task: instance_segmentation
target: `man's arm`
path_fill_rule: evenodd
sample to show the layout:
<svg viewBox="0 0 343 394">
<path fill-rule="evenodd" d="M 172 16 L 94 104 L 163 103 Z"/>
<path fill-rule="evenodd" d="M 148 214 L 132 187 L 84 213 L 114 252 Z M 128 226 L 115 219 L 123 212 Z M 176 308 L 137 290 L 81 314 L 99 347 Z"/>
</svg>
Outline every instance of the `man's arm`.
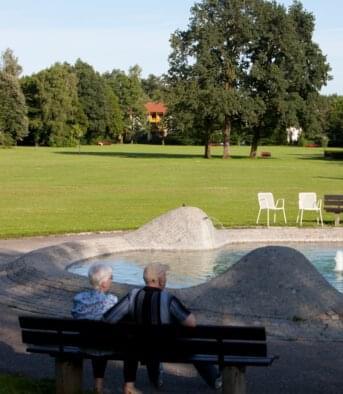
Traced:
<svg viewBox="0 0 343 394">
<path fill-rule="evenodd" d="M 112 323 L 116 323 L 129 313 L 129 309 L 130 303 L 129 296 L 127 295 L 120 301 L 106 312 L 103 316 L 103 321 L 106 321 Z"/>
<path fill-rule="evenodd" d="M 173 317 L 177 321 L 182 325 L 190 327 L 195 327 L 196 325 L 196 319 L 193 313 L 184 306 L 179 299 L 174 296 L 173 296 L 170 303 L 170 312 Z"/>
</svg>

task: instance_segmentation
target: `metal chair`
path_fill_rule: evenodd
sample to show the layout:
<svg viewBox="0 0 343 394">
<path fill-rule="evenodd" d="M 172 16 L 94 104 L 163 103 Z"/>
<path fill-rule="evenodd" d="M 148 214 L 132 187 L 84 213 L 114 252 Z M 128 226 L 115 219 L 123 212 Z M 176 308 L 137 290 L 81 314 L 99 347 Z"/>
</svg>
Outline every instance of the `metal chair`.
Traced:
<svg viewBox="0 0 343 394">
<path fill-rule="evenodd" d="M 303 193 L 299 193 L 299 208 L 296 222 L 298 223 L 299 221 L 300 226 L 302 226 L 303 216 L 304 211 L 313 211 L 317 213 L 317 222 L 319 225 L 319 219 L 321 223 L 322 228 L 323 226 L 322 211 L 321 209 L 322 205 L 322 201 L 321 199 L 317 199 L 317 196 L 315 192 L 301 192 Z"/>
<path fill-rule="evenodd" d="M 257 218 L 256 224 L 259 224 L 258 223 L 260 216 L 262 210 L 267 210 L 267 225 L 269 228 L 269 211 L 273 211 L 274 213 L 274 224 L 276 220 L 276 215 L 277 211 L 283 211 L 283 214 L 285 223 L 287 223 L 287 221 L 285 211 L 285 203 L 284 199 L 278 199 L 275 204 L 273 194 L 270 192 L 259 192 L 258 195 L 259 208 L 259 212 Z"/>
</svg>

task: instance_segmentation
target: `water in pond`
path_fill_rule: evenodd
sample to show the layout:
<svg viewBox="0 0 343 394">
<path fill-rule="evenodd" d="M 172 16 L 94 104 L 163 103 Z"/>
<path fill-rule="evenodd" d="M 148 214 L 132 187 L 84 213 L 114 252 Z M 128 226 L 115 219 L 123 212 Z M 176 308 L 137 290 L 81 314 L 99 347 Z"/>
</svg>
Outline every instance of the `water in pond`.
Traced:
<svg viewBox="0 0 343 394">
<path fill-rule="evenodd" d="M 86 276 L 90 265 L 100 261 L 111 265 L 113 269 L 114 282 L 143 285 L 143 270 L 146 264 L 153 262 L 158 262 L 170 265 L 171 269 L 168 275 L 168 287 L 173 288 L 183 288 L 192 286 L 203 283 L 227 270 L 233 264 L 246 254 L 262 245 L 236 245 L 212 251 L 194 251 L 190 252 L 168 251 L 140 251 L 119 253 L 108 256 L 103 256 L 79 262 L 72 265 L 67 270 L 80 275 Z M 296 244 L 288 245 L 298 250 L 306 256 L 323 276 L 339 291 L 343 293 L 343 272 L 338 272 L 334 271 L 336 263 L 335 260 L 336 252 L 343 249 L 343 244 L 332 243 L 330 244 Z"/>
</svg>

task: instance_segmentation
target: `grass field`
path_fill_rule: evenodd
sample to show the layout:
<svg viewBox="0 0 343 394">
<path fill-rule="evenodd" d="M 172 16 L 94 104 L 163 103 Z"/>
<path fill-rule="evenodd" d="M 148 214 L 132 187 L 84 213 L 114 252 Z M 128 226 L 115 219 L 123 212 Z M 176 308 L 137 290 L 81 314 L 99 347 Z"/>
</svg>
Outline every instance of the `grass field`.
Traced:
<svg viewBox="0 0 343 394">
<path fill-rule="evenodd" d="M 51 394 L 56 392 L 55 381 L 51 379 L 32 379 L 27 377 L 16 375 L 0 374 L 0 394 Z M 90 390 L 86 390 L 81 393 L 86 394 L 90 394 L 95 393 Z"/>
<path fill-rule="evenodd" d="M 0 394 L 50 394 L 55 392 L 55 386 L 53 381 L 47 379 L 39 380 L 35 380 L 19 376 L 14 375 L 0 374 Z"/>
<path fill-rule="evenodd" d="M 202 159 L 203 147 L 131 145 L 114 145 L 109 146 L 82 146 L 80 154 L 76 148 L 38 148 L 21 147 L 0 150 L 0 237 L 7 237 L 121 229 L 134 229 L 163 213 L 184 204 L 201 208 L 218 224 L 222 224 L 226 227 L 241 227 L 254 226 L 258 210 L 257 191 L 272 191 L 276 198 L 285 198 L 287 217 L 290 225 L 295 225 L 298 193 L 302 191 L 316 191 L 320 197 L 329 193 L 343 193 L 343 161 L 323 160 L 323 148 L 265 147 L 259 150 L 272 152 L 272 157 L 267 159 L 260 158 L 253 160 L 248 158 L 249 147 L 231 147 L 232 159 L 221 160 L 222 147 L 213 147 L 213 160 Z M 304 225 L 315 226 L 314 216 L 308 213 Z M 324 218 L 328 225 L 333 225 L 333 216 L 325 213 Z M 281 215 L 278 224 L 282 224 Z"/>
</svg>

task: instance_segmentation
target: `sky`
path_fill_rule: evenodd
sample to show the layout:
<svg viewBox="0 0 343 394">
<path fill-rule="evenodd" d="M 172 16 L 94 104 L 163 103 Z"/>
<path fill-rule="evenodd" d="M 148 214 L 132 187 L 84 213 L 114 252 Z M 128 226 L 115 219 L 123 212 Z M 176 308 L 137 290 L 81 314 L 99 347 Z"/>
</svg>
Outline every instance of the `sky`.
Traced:
<svg viewBox="0 0 343 394">
<path fill-rule="evenodd" d="M 146 77 L 150 74 L 160 75 L 168 71 L 169 40 L 172 33 L 179 29 L 186 29 L 189 21 L 191 7 L 196 0 L 10 0 L 0 0 L 0 52 L 11 47 L 23 68 L 23 75 L 30 75 L 50 66 L 56 62 L 67 62 L 72 64 L 79 58 L 93 66 L 97 71 L 102 72 L 118 69 L 128 71 L 129 67 L 138 64 L 142 69 L 142 76 Z M 305 9 L 313 13 L 316 19 L 316 26 L 313 39 L 320 47 L 332 69 L 331 74 L 333 79 L 322 89 L 321 93 L 343 95 L 343 19 L 340 13 L 342 0 L 302 0 Z M 280 0 L 277 2 L 289 6 L 293 0 Z"/>
</svg>

